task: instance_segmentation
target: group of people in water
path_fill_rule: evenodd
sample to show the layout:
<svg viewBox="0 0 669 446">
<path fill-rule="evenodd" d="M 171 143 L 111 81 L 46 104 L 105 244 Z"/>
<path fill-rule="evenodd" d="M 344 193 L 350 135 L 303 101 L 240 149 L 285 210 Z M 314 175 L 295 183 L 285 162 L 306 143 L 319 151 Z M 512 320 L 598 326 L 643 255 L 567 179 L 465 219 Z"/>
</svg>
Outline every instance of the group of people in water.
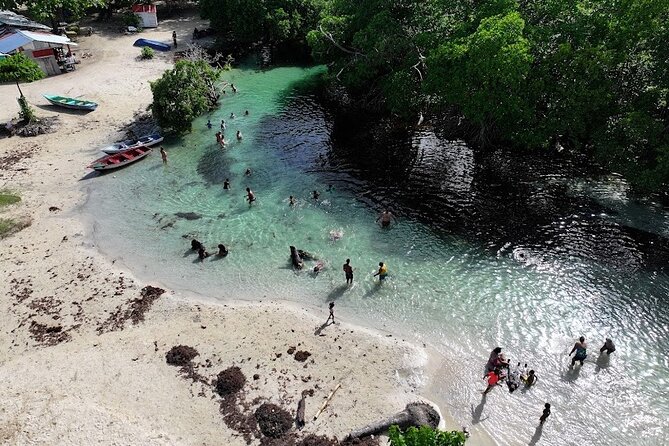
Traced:
<svg viewBox="0 0 669 446">
<path fill-rule="evenodd" d="M 522 367 L 519 361 L 516 366 L 512 367 L 510 359 L 505 358 L 501 347 L 496 347 L 491 352 L 485 367 L 485 374 L 483 379 L 487 381 L 487 387 L 482 393 L 486 396 L 492 389 L 506 381 L 509 392 L 512 393 L 523 384 L 527 390 L 537 383 L 538 379 L 536 374 L 533 369 L 528 370 L 527 364 Z M 570 368 L 573 368 L 578 361 L 582 367 L 587 356 L 587 345 L 584 337 L 582 335 L 570 351 L 569 356 L 575 353 L 574 357 L 571 360 Z M 600 354 L 610 355 L 616 350 L 613 342 L 610 338 L 606 338 L 604 345 L 600 349 Z M 540 418 L 540 426 L 544 423 L 550 414 L 550 403 L 546 403 L 542 414 Z"/>
<path fill-rule="evenodd" d="M 207 251 L 205 247 L 201 242 L 194 238 L 191 242 L 191 250 L 198 252 L 198 257 L 202 262 L 206 258 L 212 255 Z M 222 244 L 218 244 L 218 252 L 215 254 L 220 257 L 226 257 L 229 252 L 226 246 Z"/>
</svg>

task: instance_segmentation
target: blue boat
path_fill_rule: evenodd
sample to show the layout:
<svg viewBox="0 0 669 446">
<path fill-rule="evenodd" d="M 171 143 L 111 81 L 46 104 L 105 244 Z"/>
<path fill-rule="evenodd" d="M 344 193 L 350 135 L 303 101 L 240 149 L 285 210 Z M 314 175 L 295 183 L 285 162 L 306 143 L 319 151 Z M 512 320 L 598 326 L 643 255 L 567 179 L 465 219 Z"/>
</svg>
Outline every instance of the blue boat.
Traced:
<svg viewBox="0 0 669 446">
<path fill-rule="evenodd" d="M 133 46 L 138 47 L 149 47 L 156 50 L 161 51 L 171 51 L 171 45 L 164 43 L 152 40 L 142 38 L 135 41 Z"/>
</svg>

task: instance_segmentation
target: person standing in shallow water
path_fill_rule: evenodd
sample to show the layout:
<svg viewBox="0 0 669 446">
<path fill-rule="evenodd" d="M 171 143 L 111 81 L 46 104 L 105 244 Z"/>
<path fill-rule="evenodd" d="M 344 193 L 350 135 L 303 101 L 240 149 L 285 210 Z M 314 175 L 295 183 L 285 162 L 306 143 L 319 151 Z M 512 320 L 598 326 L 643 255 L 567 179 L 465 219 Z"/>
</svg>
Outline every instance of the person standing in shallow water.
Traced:
<svg viewBox="0 0 669 446">
<path fill-rule="evenodd" d="M 254 194 L 248 186 L 246 189 L 247 195 L 247 199 L 250 206 L 256 199 L 256 198 Z"/>
<path fill-rule="evenodd" d="M 543 425 L 544 423 L 550 415 L 551 413 L 551 409 L 550 411 L 551 406 L 549 403 L 545 403 L 544 409 L 542 414 L 540 418 L 540 425 Z"/>
<path fill-rule="evenodd" d="M 379 270 L 374 275 L 374 277 L 378 276 L 379 278 L 379 283 L 384 282 L 387 276 L 387 267 L 383 262 L 379 262 Z"/>
<path fill-rule="evenodd" d="M 223 188 L 226 190 L 229 190 L 230 188 L 230 183 L 228 178 L 226 178 L 223 184 Z"/>
<path fill-rule="evenodd" d="M 610 338 L 606 338 L 604 345 L 600 348 L 600 353 L 606 352 L 608 356 L 609 355 L 615 351 L 615 346 L 613 342 Z"/>
<path fill-rule="evenodd" d="M 587 357 L 587 345 L 583 336 L 581 336 L 578 342 L 576 342 L 572 350 L 569 354 L 570 357 L 575 351 L 576 353 L 572 359 L 571 364 L 572 368 L 578 360 L 583 367 L 584 361 Z"/>
<path fill-rule="evenodd" d="M 345 272 L 345 276 L 347 285 L 351 285 L 353 282 L 353 269 L 351 265 L 350 264 L 350 259 L 346 259 L 346 263 L 343 266 L 343 271 Z"/>
<path fill-rule="evenodd" d="M 176 49 L 178 45 L 177 42 L 177 36 L 176 31 L 173 31 L 172 36 L 173 42 L 175 49 Z"/>
<path fill-rule="evenodd" d="M 163 164 L 166 165 L 168 160 L 167 159 L 167 154 L 164 148 L 161 145 L 160 150 L 160 152 Z"/>
</svg>

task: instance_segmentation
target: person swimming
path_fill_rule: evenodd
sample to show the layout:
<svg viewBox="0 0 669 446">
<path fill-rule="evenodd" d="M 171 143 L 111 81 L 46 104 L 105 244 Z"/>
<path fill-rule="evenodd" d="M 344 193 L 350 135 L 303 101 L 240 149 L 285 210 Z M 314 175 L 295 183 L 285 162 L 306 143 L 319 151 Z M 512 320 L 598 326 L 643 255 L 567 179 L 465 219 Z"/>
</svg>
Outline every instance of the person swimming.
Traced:
<svg viewBox="0 0 669 446">
<path fill-rule="evenodd" d="M 317 274 L 323 270 L 325 265 L 324 264 L 322 261 L 318 261 L 316 265 L 314 266 L 313 271 L 316 275 Z"/>
<path fill-rule="evenodd" d="M 298 251 L 295 246 L 290 246 L 290 254 L 292 265 L 297 269 L 302 269 L 304 265 L 304 263 Z"/>
<path fill-rule="evenodd" d="M 247 110 L 246 109 L 244 115 L 247 116 L 249 116 L 249 111 Z"/>
<path fill-rule="evenodd" d="M 391 223 L 391 219 L 395 219 L 394 215 L 388 210 L 384 210 L 379 216 L 376 221 L 379 222 L 380 219 L 381 225 L 384 229 L 385 228 L 389 227 Z"/>
<path fill-rule="evenodd" d="M 315 200 L 318 200 L 320 195 L 317 190 L 314 190 L 312 194 L 312 198 Z"/>
<path fill-rule="evenodd" d="M 203 246 L 201 246 L 198 251 L 198 256 L 201 261 L 210 256 L 210 255 L 205 249 Z"/>
<path fill-rule="evenodd" d="M 329 233 L 330 239 L 333 241 L 337 241 L 343 238 L 344 232 L 343 230 L 331 230 Z"/>
<path fill-rule="evenodd" d="M 289 197 L 289 204 L 290 206 L 294 206 L 296 203 L 294 198 L 291 194 Z"/>
<path fill-rule="evenodd" d="M 253 171 L 249 168 L 247 168 L 244 175 L 247 176 L 251 176 L 252 172 Z"/>
<path fill-rule="evenodd" d="M 234 112 L 231 112 L 230 115 L 230 119 L 234 119 L 235 117 L 235 116 Z"/>
<path fill-rule="evenodd" d="M 229 252 L 227 248 L 223 244 L 219 244 L 218 247 L 219 251 L 217 255 L 221 257 L 223 257 L 227 256 Z"/>
<path fill-rule="evenodd" d="M 207 124 L 206 124 L 209 129 L 213 128 L 212 127 L 212 124 L 210 120 L 208 118 Z"/>
</svg>

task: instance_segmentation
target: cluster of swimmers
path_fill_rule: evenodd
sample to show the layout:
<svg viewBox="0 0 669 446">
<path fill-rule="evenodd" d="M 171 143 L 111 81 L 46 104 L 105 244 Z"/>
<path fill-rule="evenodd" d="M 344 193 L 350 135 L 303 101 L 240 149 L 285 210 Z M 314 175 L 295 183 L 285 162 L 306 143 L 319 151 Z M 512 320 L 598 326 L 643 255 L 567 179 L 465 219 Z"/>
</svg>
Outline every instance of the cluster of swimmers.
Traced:
<svg viewBox="0 0 669 446">
<path fill-rule="evenodd" d="M 200 260 L 202 261 L 211 255 L 206 249 L 202 243 L 196 239 L 191 240 L 191 250 L 196 251 Z M 226 246 L 222 244 L 218 244 L 218 252 L 215 254 L 220 257 L 226 257 L 229 252 Z"/>
<path fill-rule="evenodd" d="M 537 383 L 538 379 L 534 370 L 529 370 L 526 363 L 522 369 L 520 361 L 513 369 L 510 365 L 510 360 L 505 358 L 500 347 L 497 347 L 491 351 L 487 364 L 486 362 L 484 380 L 487 380 L 487 388 L 482 392 L 484 396 L 495 387 L 505 381 L 511 394 L 523 384 L 527 389 Z M 569 356 L 574 355 L 571 361 L 570 368 L 573 368 L 578 361 L 582 367 L 587 356 L 587 345 L 585 341 L 585 337 L 581 336 L 570 351 Z M 614 343 L 610 338 L 606 338 L 604 345 L 600 349 L 600 355 L 606 353 L 608 356 L 616 350 Z M 546 403 L 542 414 L 540 418 L 540 426 L 544 423 L 550 414 L 551 403 Z"/>
</svg>

